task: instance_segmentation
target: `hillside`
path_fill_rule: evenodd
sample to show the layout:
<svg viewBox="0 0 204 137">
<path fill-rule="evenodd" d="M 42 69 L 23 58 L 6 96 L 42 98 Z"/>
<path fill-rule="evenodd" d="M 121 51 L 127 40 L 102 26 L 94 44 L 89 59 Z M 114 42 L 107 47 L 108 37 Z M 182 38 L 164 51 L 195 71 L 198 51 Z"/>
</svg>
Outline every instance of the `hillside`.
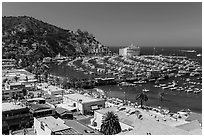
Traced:
<svg viewBox="0 0 204 137">
<path fill-rule="evenodd" d="M 59 53 L 64 56 L 82 55 L 95 54 L 105 54 L 110 51 L 109 49 L 96 40 L 94 36 L 86 31 L 82 31 L 79 29 L 75 32 L 68 30 L 63 29 L 55 26 L 36 19 L 32 17 L 24 16 L 13 17 L 12 15 L 8 17 L 2 17 L 2 53 L 3 58 L 13 58 L 17 60 L 22 60 L 25 64 L 22 66 L 27 66 L 38 60 L 40 60 L 46 57 L 55 57 Z"/>
</svg>

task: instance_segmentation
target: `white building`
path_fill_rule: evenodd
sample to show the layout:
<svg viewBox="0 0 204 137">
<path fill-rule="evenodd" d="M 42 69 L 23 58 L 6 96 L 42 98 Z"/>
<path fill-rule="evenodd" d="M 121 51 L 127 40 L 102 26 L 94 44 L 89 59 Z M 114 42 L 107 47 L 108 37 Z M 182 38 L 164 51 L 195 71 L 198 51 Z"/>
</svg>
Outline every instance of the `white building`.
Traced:
<svg viewBox="0 0 204 137">
<path fill-rule="evenodd" d="M 101 124 L 102 126 L 102 121 L 103 117 L 107 112 L 111 112 L 111 111 L 118 116 L 122 131 L 122 132 L 118 133 L 121 135 L 147 135 L 147 133 L 149 133 L 153 135 L 187 135 L 192 134 L 186 131 L 167 124 L 164 123 L 166 122 L 159 122 L 155 119 L 148 118 L 148 116 L 146 115 L 138 109 L 126 106 L 123 106 L 123 109 L 115 107 L 111 107 L 94 111 L 94 118 L 92 119 L 91 120 L 92 127 L 100 130 Z"/>
<path fill-rule="evenodd" d="M 76 93 L 72 94 L 68 94 L 64 95 L 64 99 L 63 103 L 67 105 L 60 106 L 63 107 L 67 106 L 66 109 L 70 110 L 70 107 L 75 108 L 81 112 L 83 114 L 87 114 L 92 112 L 93 114 L 93 111 L 98 109 L 106 107 L 105 106 L 105 100 L 103 99 L 98 98 L 94 98 L 80 94 Z"/>
<path fill-rule="evenodd" d="M 119 55 L 122 56 L 131 56 L 129 57 L 133 56 L 137 56 L 140 55 L 140 47 L 136 46 L 135 46 L 132 44 L 131 46 L 124 48 L 119 49 Z"/>
<path fill-rule="evenodd" d="M 59 118 L 57 119 L 53 118 L 55 117 L 49 116 L 48 117 L 36 118 L 34 118 L 34 130 L 37 135 L 79 135 L 79 133 L 75 130 L 73 128 L 69 127 L 66 125 L 65 125 L 63 120 Z"/>
<path fill-rule="evenodd" d="M 37 81 L 37 79 L 35 79 L 35 75 L 29 72 L 24 69 L 13 69 L 9 70 L 2 70 L 2 78 L 3 80 L 6 79 L 10 81 L 9 84 L 12 85 L 13 83 L 18 83 L 19 86 L 19 82 L 22 86 L 23 84 L 26 88 L 29 87 L 34 87 L 34 86 Z M 9 90 L 10 90 L 9 87 L 4 87 Z M 10 85 L 5 85 L 8 86 Z M 17 84 L 13 84 L 15 85 Z"/>
<path fill-rule="evenodd" d="M 65 90 L 56 86 L 50 85 L 47 83 L 39 83 L 37 86 L 37 88 L 47 92 L 48 94 L 53 96 L 56 95 L 61 95 L 65 93 Z"/>
</svg>

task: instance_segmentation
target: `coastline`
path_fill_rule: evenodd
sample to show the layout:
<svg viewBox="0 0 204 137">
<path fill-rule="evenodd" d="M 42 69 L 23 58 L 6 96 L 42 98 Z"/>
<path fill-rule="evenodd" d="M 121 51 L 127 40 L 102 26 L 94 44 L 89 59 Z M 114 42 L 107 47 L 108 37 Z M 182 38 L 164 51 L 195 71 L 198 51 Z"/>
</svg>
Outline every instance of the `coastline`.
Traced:
<svg viewBox="0 0 204 137">
<path fill-rule="evenodd" d="M 166 101 L 163 106 L 171 106 L 171 103 L 176 109 L 177 110 L 186 109 L 188 108 L 192 110 L 193 112 L 198 113 L 202 113 L 202 91 L 200 94 L 196 94 L 183 92 L 170 91 L 163 90 L 165 91 L 166 91 Z M 148 106 L 149 105 L 156 106 L 158 106 L 157 95 L 158 93 L 164 91 L 160 88 L 156 88 L 151 85 L 149 81 L 146 85 L 142 86 L 138 85 L 135 89 L 128 88 L 121 91 L 121 89 L 117 88 L 113 88 L 109 89 L 109 85 L 107 85 L 105 89 L 108 93 L 110 97 L 125 98 L 125 96 L 131 100 L 132 101 L 134 101 L 135 96 L 140 92 L 142 88 L 146 87 L 150 88 L 150 92 L 147 93 L 150 97 Z M 181 49 L 178 46 L 177 49 L 173 49 L 173 51 L 169 52 L 170 48 L 160 48 L 162 49 L 157 48 L 156 50 L 156 54 L 164 53 L 163 54 L 163 55 L 167 54 L 167 55 L 171 54 L 175 54 L 174 51 L 179 49 L 178 54 L 179 55 L 185 55 L 180 50 L 194 50 L 194 47 L 186 48 L 182 47 Z M 54 72 L 63 72 L 63 76 L 67 76 L 72 74 L 72 72 L 66 73 L 68 68 L 66 64 L 68 63 L 64 62 L 57 66 L 51 71 Z M 189 59 L 196 59 L 202 66 L 202 57 L 198 57 L 195 55 L 201 51 L 199 47 L 195 49 L 196 53 L 188 53 L 186 54 L 188 58 L 193 57 Z M 151 54 L 153 50 L 153 47 L 146 52 L 146 54 Z M 79 71 L 77 71 L 76 75 L 78 76 L 77 77 L 81 74 L 85 75 Z M 188 105 L 193 105 L 194 109 L 188 107 Z M 180 87 L 182 87 L 183 82 L 180 82 Z M 98 88 L 102 88 L 104 91 L 103 86 L 98 86 Z M 126 95 L 124 95 L 124 91 L 128 91 Z M 61 73 L 56 73 L 57 76 L 61 75 Z M 92 75 L 86 75 L 87 78 L 91 76 Z M 144 53 L 145 49 L 142 48 Z M 69 71 L 73 70 L 69 68 Z M 78 67 L 82 67 L 81 65 Z M 184 79 L 188 78 L 186 77 L 187 78 L 182 78 Z M 180 106 L 180 108 L 177 107 Z M 117 47 L 116 50 L 117 52 Z M 174 78 L 177 79 L 179 78 Z"/>
</svg>

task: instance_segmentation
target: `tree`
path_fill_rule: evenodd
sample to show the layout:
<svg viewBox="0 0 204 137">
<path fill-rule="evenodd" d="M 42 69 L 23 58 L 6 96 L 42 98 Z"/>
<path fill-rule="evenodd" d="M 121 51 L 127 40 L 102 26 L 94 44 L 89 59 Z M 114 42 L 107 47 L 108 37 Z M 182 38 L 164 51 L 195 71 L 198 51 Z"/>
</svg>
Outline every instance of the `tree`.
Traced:
<svg viewBox="0 0 204 137">
<path fill-rule="evenodd" d="M 101 128 L 100 131 L 105 135 L 112 135 L 117 134 L 121 132 L 121 127 L 120 125 L 118 116 L 111 111 L 111 112 L 106 113 L 103 117 L 102 122 Z"/>
<path fill-rule="evenodd" d="M 26 96 L 27 95 L 27 91 L 24 87 L 22 90 L 23 95 Z"/>
<path fill-rule="evenodd" d="M 18 81 L 19 77 L 15 76 L 14 78 L 16 82 Z"/>
<path fill-rule="evenodd" d="M 25 80 L 27 83 L 28 81 L 28 77 L 26 75 Z"/>
<path fill-rule="evenodd" d="M 7 78 L 5 79 L 3 79 L 3 83 L 5 83 L 9 80 Z"/>
<path fill-rule="evenodd" d="M 141 93 L 140 93 L 136 99 L 136 100 L 140 99 L 141 103 L 141 108 L 143 108 L 143 101 L 146 101 L 144 102 L 148 101 L 148 99 L 147 95 L 143 92 Z"/>
</svg>

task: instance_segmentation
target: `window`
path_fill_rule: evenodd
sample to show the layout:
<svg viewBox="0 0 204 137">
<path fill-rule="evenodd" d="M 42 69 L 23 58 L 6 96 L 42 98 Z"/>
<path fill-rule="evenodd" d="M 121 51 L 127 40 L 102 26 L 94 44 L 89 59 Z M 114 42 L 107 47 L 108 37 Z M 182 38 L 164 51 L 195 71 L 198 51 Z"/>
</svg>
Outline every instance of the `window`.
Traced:
<svg viewBox="0 0 204 137">
<path fill-rule="evenodd" d="M 53 114 L 53 111 L 51 110 L 50 109 L 49 114 Z"/>
<path fill-rule="evenodd" d="M 41 122 L 40 126 L 41 124 L 41 129 L 44 130 L 45 130 L 45 128 L 42 122 Z"/>
</svg>

